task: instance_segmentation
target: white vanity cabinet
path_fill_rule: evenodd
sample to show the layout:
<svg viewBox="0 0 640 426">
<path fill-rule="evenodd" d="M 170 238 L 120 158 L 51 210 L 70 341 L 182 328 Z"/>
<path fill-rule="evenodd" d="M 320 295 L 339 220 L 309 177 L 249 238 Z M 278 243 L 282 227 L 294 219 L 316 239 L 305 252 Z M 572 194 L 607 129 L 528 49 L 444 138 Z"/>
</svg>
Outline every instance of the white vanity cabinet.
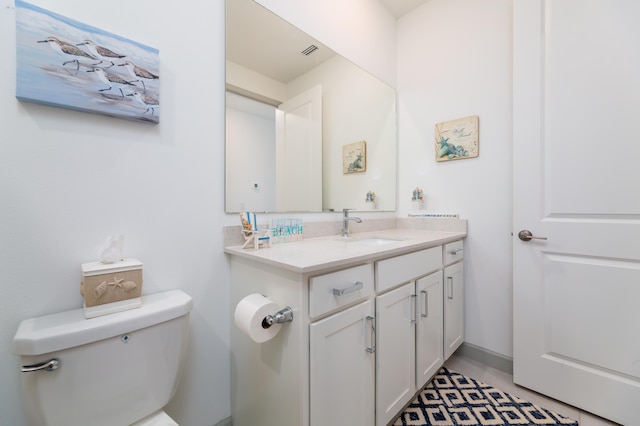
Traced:
<svg viewBox="0 0 640 426">
<path fill-rule="evenodd" d="M 374 424 L 375 382 L 375 331 L 374 302 L 370 300 L 310 324 L 310 426 L 337 425 L 370 426 Z"/>
<path fill-rule="evenodd" d="M 463 279 L 463 246 L 462 241 L 457 241 L 443 246 L 443 258 L 445 262 L 444 275 L 444 286 L 445 290 L 444 301 L 444 359 L 447 360 L 464 341 L 464 302 Z"/>
<path fill-rule="evenodd" d="M 382 249 L 355 248 L 342 241 L 319 241 L 317 246 L 309 242 L 253 251 L 229 248 L 232 314 L 240 300 L 251 293 L 266 295 L 280 306 L 290 306 L 293 312 L 293 321 L 284 325 L 273 339 L 257 344 L 231 323 L 231 403 L 233 424 L 237 426 L 321 426 L 347 424 L 357 426 L 386 426 L 444 364 L 445 346 L 453 349 L 462 342 L 462 277 L 461 262 L 449 258 L 462 254 L 447 255 L 446 245 L 459 243 L 448 235 L 428 244 L 423 243 L 416 248 Z M 343 250 L 342 258 L 335 262 L 295 264 L 291 259 L 300 259 L 306 243 L 314 255 Z"/>
<path fill-rule="evenodd" d="M 412 399 L 418 389 L 424 385 L 443 363 L 442 300 L 442 247 L 436 247 L 386 259 L 376 262 L 376 286 L 378 293 L 376 300 L 377 333 L 376 388 L 376 425 L 385 425 Z"/>
<path fill-rule="evenodd" d="M 377 334 L 376 385 L 376 425 L 385 425 L 394 417 L 413 396 L 416 390 L 415 377 L 415 326 L 412 322 L 415 310 L 415 284 L 412 282 L 376 297 Z"/>
<path fill-rule="evenodd" d="M 443 353 L 443 285 L 442 272 L 438 271 L 416 281 L 417 308 L 416 347 L 416 382 L 418 390 L 435 375 L 444 362 Z"/>
<path fill-rule="evenodd" d="M 309 278 L 309 283 L 310 347 L 309 391 L 310 401 L 310 426 L 338 425 L 369 426 L 374 425 L 375 379 L 375 316 L 374 301 L 369 297 L 373 295 L 373 273 L 371 263 Z M 320 320 L 314 319 L 336 310 L 340 311 Z M 368 299 L 347 309 L 339 310 L 341 308 Z"/>
</svg>

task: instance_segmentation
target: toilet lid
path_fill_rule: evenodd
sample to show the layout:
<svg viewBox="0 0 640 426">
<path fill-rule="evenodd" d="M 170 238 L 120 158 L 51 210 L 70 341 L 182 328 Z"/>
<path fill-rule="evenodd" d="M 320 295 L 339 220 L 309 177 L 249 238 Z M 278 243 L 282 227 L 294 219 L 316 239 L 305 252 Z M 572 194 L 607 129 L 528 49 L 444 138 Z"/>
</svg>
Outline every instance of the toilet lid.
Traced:
<svg viewBox="0 0 640 426">
<path fill-rule="evenodd" d="M 132 424 L 131 426 L 180 426 L 172 418 L 163 411 L 160 410 Z"/>
</svg>

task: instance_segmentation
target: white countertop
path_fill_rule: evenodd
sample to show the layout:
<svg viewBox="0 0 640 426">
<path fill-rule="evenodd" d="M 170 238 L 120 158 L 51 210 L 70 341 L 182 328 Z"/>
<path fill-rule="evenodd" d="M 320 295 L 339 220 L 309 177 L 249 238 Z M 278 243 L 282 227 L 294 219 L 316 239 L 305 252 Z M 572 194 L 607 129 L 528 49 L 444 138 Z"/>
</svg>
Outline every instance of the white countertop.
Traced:
<svg viewBox="0 0 640 426">
<path fill-rule="evenodd" d="M 299 273 L 308 273 L 337 267 L 348 266 L 361 262 L 375 260 L 443 244 L 466 237 L 466 232 L 457 232 L 405 229 L 392 229 L 388 230 L 352 234 L 348 243 L 340 235 L 307 239 L 298 242 L 279 244 L 273 244 L 271 248 L 261 248 L 256 251 L 253 247 L 244 249 L 240 246 L 226 247 L 225 252 L 232 255 L 279 267 Z M 362 239 L 374 237 L 399 240 L 378 245 L 356 241 Z"/>
</svg>

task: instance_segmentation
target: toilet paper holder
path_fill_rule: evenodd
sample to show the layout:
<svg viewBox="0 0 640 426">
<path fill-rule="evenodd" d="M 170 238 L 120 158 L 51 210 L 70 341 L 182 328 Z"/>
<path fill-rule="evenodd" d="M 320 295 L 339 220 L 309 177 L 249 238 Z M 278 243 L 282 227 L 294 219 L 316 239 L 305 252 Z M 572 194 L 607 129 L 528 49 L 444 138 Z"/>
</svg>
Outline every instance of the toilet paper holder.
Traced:
<svg viewBox="0 0 640 426">
<path fill-rule="evenodd" d="M 263 319 L 262 324 L 263 328 L 268 328 L 275 323 L 284 323 L 293 321 L 293 310 L 288 306 L 273 314 L 275 315 L 268 315 Z"/>
</svg>

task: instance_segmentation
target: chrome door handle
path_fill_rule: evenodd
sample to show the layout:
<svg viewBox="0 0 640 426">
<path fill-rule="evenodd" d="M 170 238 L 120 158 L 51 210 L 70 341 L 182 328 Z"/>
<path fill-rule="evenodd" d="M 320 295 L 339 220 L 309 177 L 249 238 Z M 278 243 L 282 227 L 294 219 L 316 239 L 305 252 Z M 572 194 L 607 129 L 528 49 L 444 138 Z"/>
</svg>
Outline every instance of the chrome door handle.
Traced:
<svg viewBox="0 0 640 426">
<path fill-rule="evenodd" d="M 519 239 L 523 241 L 530 241 L 531 239 L 535 239 L 546 240 L 549 238 L 545 237 L 535 236 L 528 230 L 521 230 L 518 234 Z"/>
<path fill-rule="evenodd" d="M 54 358 L 47 361 L 33 365 L 23 366 L 21 370 L 23 372 L 29 372 L 44 371 L 42 370 L 49 371 L 57 370 L 60 366 L 60 360 Z"/>
<path fill-rule="evenodd" d="M 463 251 L 462 247 L 457 249 L 452 250 L 448 253 L 452 255 L 457 255 L 458 253 Z"/>
<path fill-rule="evenodd" d="M 335 288 L 333 290 L 333 295 L 337 296 L 341 296 L 347 294 L 360 290 L 363 288 L 363 282 L 361 281 L 357 281 L 352 286 L 341 289 Z"/>
</svg>

